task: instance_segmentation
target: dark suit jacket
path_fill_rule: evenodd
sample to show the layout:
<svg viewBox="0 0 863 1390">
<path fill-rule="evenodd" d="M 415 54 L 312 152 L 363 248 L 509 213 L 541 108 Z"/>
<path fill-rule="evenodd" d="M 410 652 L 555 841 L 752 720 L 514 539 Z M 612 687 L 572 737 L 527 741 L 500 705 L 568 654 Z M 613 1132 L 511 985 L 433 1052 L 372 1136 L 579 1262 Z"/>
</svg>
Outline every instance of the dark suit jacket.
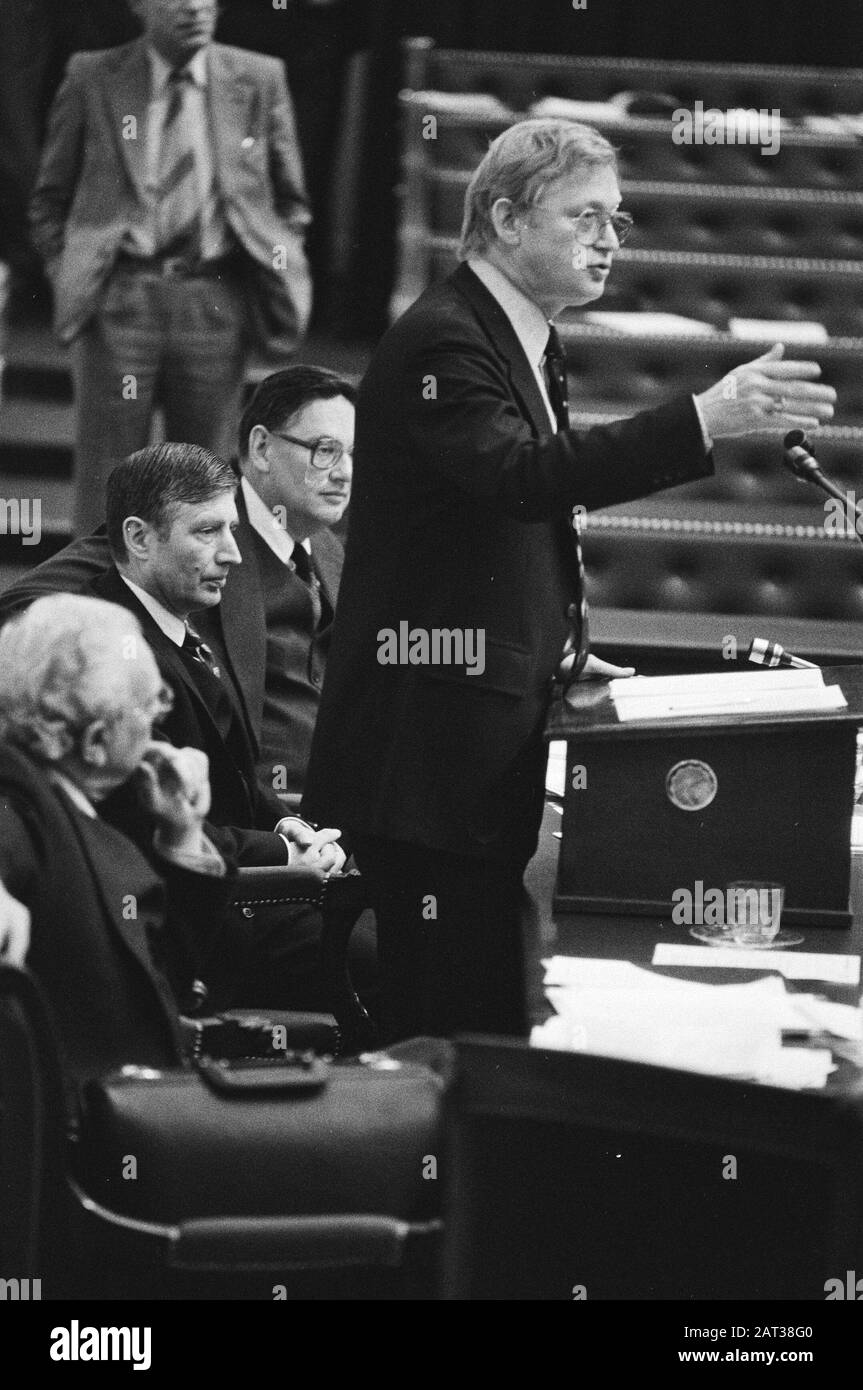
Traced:
<svg viewBox="0 0 863 1390">
<path fill-rule="evenodd" d="M 63 342 L 69 342 L 93 316 L 125 231 L 139 221 L 145 201 L 147 108 L 150 94 L 150 72 L 146 41 L 142 38 L 116 48 L 74 54 L 53 106 L 30 211 L 33 239 L 46 262 L 55 290 L 55 326 Z M 308 321 L 312 289 L 303 247 L 303 231 L 309 220 L 298 142 L 282 64 L 276 59 L 214 43 L 208 49 L 210 109 L 216 177 L 226 219 L 242 251 L 249 284 L 250 327 L 258 346 L 275 359 L 294 349 Z M 273 268 L 276 249 L 281 269 Z"/>
<path fill-rule="evenodd" d="M 39 763 L 0 743 L 0 877 L 10 892 L 26 904 L 31 912 L 31 947 L 26 961 L 48 992 L 72 1074 L 80 1081 L 123 1064 L 176 1065 L 182 1055 L 175 994 L 195 973 L 206 972 L 208 959 L 221 952 L 221 936 L 215 928 L 232 894 L 233 873 L 222 879 L 191 872 L 159 859 L 149 862 L 129 840 L 102 820 L 90 821 L 61 790 L 49 783 Z"/>
<path fill-rule="evenodd" d="M 275 793 L 260 784 L 256 774 L 253 743 L 242 712 L 234 702 L 233 738 L 224 742 L 212 714 L 177 646 L 166 637 L 113 567 L 101 573 L 86 586 L 85 592 L 128 609 L 138 618 L 162 675 L 174 692 L 174 708 L 160 721 L 159 729 L 163 736 L 178 747 L 189 746 L 201 749 L 208 755 L 212 801 L 208 820 L 213 827 L 231 827 L 231 838 L 212 833 L 221 850 L 226 847 L 244 864 L 288 862 L 284 842 L 272 831 L 284 811 Z M 132 832 L 132 818 L 138 813 L 127 794 L 110 800 L 110 819 Z"/>
<path fill-rule="evenodd" d="M 531 854 L 541 811 L 545 753 L 542 734 L 552 681 L 569 631 L 567 607 L 581 596 L 570 517 L 573 506 L 607 507 L 711 472 L 693 402 L 685 398 L 610 426 L 553 435 L 537 381 L 505 313 L 466 265 L 444 283 L 429 289 L 383 337 L 360 388 L 350 529 L 337 613 L 303 804 L 311 818 L 440 850 L 491 858 Z M 421 629 L 482 629 L 485 640 L 485 671 L 471 675 L 466 665 L 387 665 L 378 660 L 382 633 L 403 623 Z"/>
<path fill-rule="evenodd" d="M 261 566 L 265 543 L 250 524 L 241 488 L 236 495 L 239 523 L 234 536 L 244 562 L 232 568 L 220 605 L 194 615 L 198 630 L 228 664 L 241 697 L 255 741 L 260 738 L 264 704 L 266 668 L 266 637 L 264 595 Z M 0 594 L 0 625 L 42 595 L 61 591 L 82 592 L 95 577 L 114 565 L 103 526 L 93 535 L 76 540 Z M 344 557 L 343 545 L 333 533 L 325 530 L 312 538 L 312 566 L 320 581 L 322 598 L 335 610 Z"/>
</svg>

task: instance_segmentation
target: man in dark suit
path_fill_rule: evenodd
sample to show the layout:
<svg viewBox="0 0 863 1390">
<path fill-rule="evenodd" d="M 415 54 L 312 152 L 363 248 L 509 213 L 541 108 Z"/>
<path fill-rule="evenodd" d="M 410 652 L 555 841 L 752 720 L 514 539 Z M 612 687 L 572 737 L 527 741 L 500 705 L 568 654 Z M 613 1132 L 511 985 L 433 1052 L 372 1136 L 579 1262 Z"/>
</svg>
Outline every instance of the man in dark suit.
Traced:
<svg viewBox="0 0 863 1390">
<path fill-rule="evenodd" d="M 523 871 L 535 848 L 542 809 L 546 754 L 542 735 L 552 684 L 561 666 L 566 679 L 617 672 L 589 655 L 578 520 L 584 509 L 611 505 L 711 473 L 711 439 L 761 429 L 814 428 L 832 415 L 833 391 L 814 382 L 816 364 L 780 362 L 781 347 L 738 369 L 697 399 L 681 398 L 625 421 L 579 433 L 569 427 L 559 340 L 551 322 L 565 308 L 599 299 L 630 220 L 621 211 L 614 150 L 600 134 L 571 121 L 529 120 L 507 130 L 492 144 L 467 189 L 460 268 L 426 292 L 383 337 L 360 389 L 351 525 L 333 639 L 303 804 L 306 814 L 342 825 L 372 886 L 377 922 L 385 1037 L 466 1029 L 521 1033 L 526 1025 L 519 906 Z"/>
<path fill-rule="evenodd" d="M 56 329 L 62 341 L 73 344 L 77 410 L 75 523 L 80 534 L 102 520 L 106 474 L 118 459 L 148 443 L 154 406 L 162 406 L 168 436 L 228 452 L 250 346 L 277 360 L 294 349 L 308 321 L 311 293 L 302 237 L 309 218 L 292 109 L 279 61 L 211 42 L 217 16 L 216 0 L 132 0 L 146 34 L 119 48 L 74 55 L 54 104 L 31 208 L 32 234 L 54 288 Z"/>
<path fill-rule="evenodd" d="M 209 758 L 212 804 L 210 818 L 215 825 L 232 827 L 242 862 L 275 863 L 296 862 L 325 871 L 341 867 L 345 857 L 335 843 L 338 831 L 314 832 L 297 817 L 285 817 L 278 796 L 256 778 L 254 744 L 233 680 L 191 622 L 191 614 L 219 603 L 231 567 L 241 562 L 233 535 L 238 518 L 234 501 L 236 478 L 230 466 L 198 446 L 165 444 L 139 451 L 117 466 L 109 476 L 107 494 L 107 533 L 115 564 L 86 586 L 95 596 L 127 607 L 138 619 L 175 699 L 159 726 L 172 743 L 200 748 Z"/>
<path fill-rule="evenodd" d="M 203 829 L 209 801 L 206 760 L 202 752 L 153 741 L 152 728 L 167 702 L 163 679 L 135 618 L 123 609 L 83 596 L 57 595 L 41 600 L 0 634 L 0 955 L 32 969 L 48 992 L 71 1073 L 80 1082 L 125 1062 L 155 1066 L 176 1065 L 183 1055 L 176 996 L 224 945 L 220 923 L 232 891 L 233 872 Z M 144 853 L 99 814 L 105 798 L 131 778 L 155 828 Z"/>
<path fill-rule="evenodd" d="M 258 385 L 242 415 L 238 440 L 242 481 L 236 495 L 238 522 L 233 536 L 244 562 L 234 566 L 219 603 L 196 614 L 196 625 L 223 662 L 237 691 L 256 743 L 258 776 L 277 793 L 286 811 L 299 809 L 330 640 L 343 560 L 343 545 L 331 529 L 345 514 L 351 487 L 355 389 L 349 381 L 324 368 L 299 363 L 269 375 Z M 92 535 L 77 540 L 0 594 L 0 623 L 39 595 L 60 590 L 78 591 L 113 564 L 104 526 Z M 310 466 L 313 445 L 317 450 L 317 467 Z"/>
</svg>

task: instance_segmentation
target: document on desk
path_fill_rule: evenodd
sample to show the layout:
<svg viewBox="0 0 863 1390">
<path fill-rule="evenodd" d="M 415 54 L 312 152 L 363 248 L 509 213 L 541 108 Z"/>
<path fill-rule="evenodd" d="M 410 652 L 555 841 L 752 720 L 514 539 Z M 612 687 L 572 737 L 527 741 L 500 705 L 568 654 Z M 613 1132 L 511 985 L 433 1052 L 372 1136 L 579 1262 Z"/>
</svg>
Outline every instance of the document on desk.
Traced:
<svg viewBox="0 0 863 1390">
<path fill-rule="evenodd" d="M 766 951 L 733 946 L 707 948 L 667 942 L 655 945 L 652 964 L 660 966 L 712 967 L 777 971 L 789 979 L 816 979 L 842 985 L 857 986 L 860 982 L 860 956 L 796 951 Z"/>
<path fill-rule="evenodd" d="M 608 685 L 619 721 L 658 720 L 717 714 L 754 714 L 830 710 L 846 707 L 847 702 L 838 685 L 825 685 L 821 670 L 797 669 L 780 669 L 763 671 L 716 673 L 663 677 L 637 677 L 614 679 Z"/>
<path fill-rule="evenodd" d="M 713 985 L 662 975 L 621 960 L 555 957 L 546 961 L 545 993 L 556 1015 L 532 1030 L 530 1045 L 554 1050 L 577 1051 L 795 1088 L 822 1088 L 834 1066 L 830 1049 L 783 1046 L 783 1035 L 832 1032 L 839 1037 L 860 1040 L 860 1010 L 788 992 L 784 980 L 774 975 L 738 985 Z"/>
</svg>

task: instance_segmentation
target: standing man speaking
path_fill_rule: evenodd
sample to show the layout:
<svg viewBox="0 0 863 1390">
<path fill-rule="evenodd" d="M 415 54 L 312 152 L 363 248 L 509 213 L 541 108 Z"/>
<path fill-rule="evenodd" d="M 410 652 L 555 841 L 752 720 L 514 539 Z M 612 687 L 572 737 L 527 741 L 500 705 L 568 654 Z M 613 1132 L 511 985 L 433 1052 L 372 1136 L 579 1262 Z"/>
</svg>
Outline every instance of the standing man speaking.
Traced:
<svg viewBox="0 0 863 1390">
<path fill-rule="evenodd" d="M 351 524 L 331 650 L 306 784 L 305 815 L 344 827 L 371 887 L 377 917 L 384 1027 L 387 1038 L 467 1029 L 518 1034 L 526 1028 L 520 912 L 522 874 L 535 849 L 543 806 L 546 751 L 542 736 L 552 684 L 562 664 L 566 679 L 621 673 L 589 656 L 581 551 L 572 509 L 605 507 L 711 474 L 711 440 L 763 430 L 813 429 L 833 415 L 834 390 L 817 382 L 817 364 L 781 361 L 781 346 L 734 371 L 699 397 L 682 397 L 627 420 L 577 433 L 568 423 L 565 364 L 552 320 L 565 308 L 598 300 L 632 220 L 622 211 L 614 150 L 600 134 L 575 122 L 533 119 L 508 128 L 490 147 L 467 190 L 458 270 L 426 292 L 383 337 L 360 389 Z M 483 646 L 483 663 L 463 659 Z"/>
<path fill-rule="evenodd" d="M 282 363 L 306 329 L 312 293 L 302 240 L 309 216 L 291 104 L 280 61 L 211 42 L 217 18 L 217 0 L 129 0 L 145 30 L 143 37 L 122 47 L 74 55 L 54 103 L 31 207 L 32 234 L 54 289 L 56 329 L 63 343 L 72 343 L 76 404 L 75 527 L 79 534 L 90 530 L 103 518 L 106 475 L 120 459 L 148 444 L 154 406 L 163 408 L 167 439 L 202 445 L 218 455 L 230 455 L 248 351 L 253 346 Z"/>
</svg>

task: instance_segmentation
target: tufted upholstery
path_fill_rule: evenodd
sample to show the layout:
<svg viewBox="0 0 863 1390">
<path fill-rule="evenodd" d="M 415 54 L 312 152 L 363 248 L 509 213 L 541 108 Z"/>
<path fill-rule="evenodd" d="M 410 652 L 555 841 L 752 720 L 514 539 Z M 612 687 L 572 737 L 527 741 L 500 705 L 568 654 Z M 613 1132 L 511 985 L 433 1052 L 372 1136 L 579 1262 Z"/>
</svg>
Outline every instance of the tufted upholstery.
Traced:
<svg viewBox="0 0 863 1390">
<path fill-rule="evenodd" d="M 491 94 L 522 111 L 540 98 L 551 96 L 603 102 L 625 89 L 667 93 L 684 106 L 698 99 L 717 107 L 779 107 L 788 117 L 811 113 L 820 114 L 863 111 L 863 70 L 710 63 L 483 52 L 435 48 L 431 40 L 419 38 L 406 41 L 406 75 L 408 87 Z"/>
<path fill-rule="evenodd" d="M 624 416 L 682 391 L 698 391 L 771 344 L 739 341 L 727 332 L 731 317 L 819 323 L 831 334 L 828 344 L 788 345 L 786 356 L 815 357 L 840 396 L 836 424 L 818 435 L 817 454 L 828 473 L 863 497 L 863 130 L 847 119 L 863 112 L 863 69 L 828 70 L 464 52 L 436 49 L 428 39 L 407 43 L 399 274 L 391 305 L 394 316 L 453 266 L 467 180 L 497 133 L 545 100 L 608 102 L 622 93 L 640 93 L 640 115 L 628 114 L 622 101 L 585 116 L 618 147 L 624 205 L 636 216 L 636 233 L 617 256 L 601 310 L 674 312 L 719 330 L 693 338 L 621 333 L 591 325 L 574 311 L 562 323 L 576 424 Z M 585 551 L 597 638 L 635 649 L 654 643 L 673 653 L 715 647 L 729 614 L 750 618 L 767 635 L 824 657 L 862 656 L 863 552 L 856 540 L 827 534 L 823 496 L 784 471 L 777 440 L 752 438 L 718 445 L 716 478 L 588 518 Z M 707 107 L 780 110 L 780 148 L 768 155 L 757 144 L 675 145 L 671 112 L 700 101 Z"/>
</svg>

